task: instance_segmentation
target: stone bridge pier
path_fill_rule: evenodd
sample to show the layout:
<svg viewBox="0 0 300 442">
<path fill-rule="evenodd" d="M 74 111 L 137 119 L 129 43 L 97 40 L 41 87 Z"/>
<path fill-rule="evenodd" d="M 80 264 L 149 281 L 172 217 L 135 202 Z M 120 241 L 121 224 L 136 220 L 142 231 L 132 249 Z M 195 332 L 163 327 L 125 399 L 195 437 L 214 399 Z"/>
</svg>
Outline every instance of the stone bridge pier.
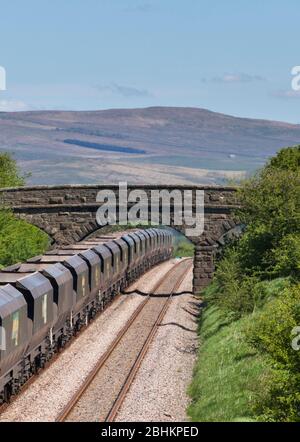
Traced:
<svg viewBox="0 0 300 442">
<path fill-rule="evenodd" d="M 119 186 L 106 185 L 66 185 L 64 186 L 42 186 L 2 189 L 0 191 L 0 203 L 12 209 L 16 215 L 43 230 L 51 237 L 53 245 L 64 245 L 77 242 L 87 237 L 100 228 L 96 220 L 96 212 L 103 203 L 97 202 L 97 195 L 100 190 L 111 190 L 117 195 L 117 206 L 119 202 L 118 196 Z M 128 196 L 131 191 L 139 192 L 144 191 L 150 200 L 152 191 L 168 191 L 171 196 L 173 191 L 183 195 L 186 190 L 192 191 L 193 197 L 193 209 L 195 209 L 197 191 L 204 191 L 204 232 L 198 236 L 187 236 L 195 244 L 193 289 L 196 294 L 211 281 L 214 270 L 214 258 L 216 251 L 224 242 L 224 238 L 233 234 L 239 229 L 239 222 L 234 213 L 239 206 L 237 199 L 236 188 L 232 187 L 208 186 L 139 186 L 128 186 Z M 185 234 L 185 226 L 175 226 L 174 215 L 178 209 L 172 197 L 167 201 L 159 199 L 159 213 L 166 204 L 170 204 L 170 221 L 168 225 Z M 127 203 L 127 209 L 131 207 L 133 203 Z"/>
</svg>

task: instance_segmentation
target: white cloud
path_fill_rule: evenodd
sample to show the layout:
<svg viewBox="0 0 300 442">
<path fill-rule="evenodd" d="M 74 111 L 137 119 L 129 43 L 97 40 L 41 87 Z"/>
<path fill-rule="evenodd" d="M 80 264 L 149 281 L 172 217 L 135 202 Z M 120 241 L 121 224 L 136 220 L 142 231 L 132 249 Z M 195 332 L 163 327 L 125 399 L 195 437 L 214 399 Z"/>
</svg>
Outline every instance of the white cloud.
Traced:
<svg viewBox="0 0 300 442">
<path fill-rule="evenodd" d="M 300 91 L 296 91 L 291 89 L 292 90 L 280 90 L 273 93 L 273 96 L 280 98 L 292 98 L 290 99 L 296 98 L 300 98 Z"/>
<path fill-rule="evenodd" d="M 5 91 L 6 89 L 6 72 L 4 67 L 0 66 L 0 91 Z"/>
<path fill-rule="evenodd" d="M 266 81 L 267 80 L 263 77 L 259 75 L 255 75 L 244 73 L 225 73 L 225 74 L 208 79 L 209 78 L 203 78 L 202 81 L 204 82 L 223 83 L 227 84 L 238 83 L 246 83 L 262 81 Z"/>
<path fill-rule="evenodd" d="M 151 92 L 146 89 L 143 89 L 130 86 L 127 86 L 115 83 L 110 84 L 112 85 L 106 86 L 97 85 L 96 88 L 99 92 L 106 92 L 125 97 L 150 97 L 152 96 Z"/>
<path fill-rule="evenodd" d="M 29 110 L 29 106 L 25 103 L 23 101 L 17 100 L 12 100 L 0 100 L 0 111 L 3 112 L 11 112 L 24 111 Z"/>
</svg>

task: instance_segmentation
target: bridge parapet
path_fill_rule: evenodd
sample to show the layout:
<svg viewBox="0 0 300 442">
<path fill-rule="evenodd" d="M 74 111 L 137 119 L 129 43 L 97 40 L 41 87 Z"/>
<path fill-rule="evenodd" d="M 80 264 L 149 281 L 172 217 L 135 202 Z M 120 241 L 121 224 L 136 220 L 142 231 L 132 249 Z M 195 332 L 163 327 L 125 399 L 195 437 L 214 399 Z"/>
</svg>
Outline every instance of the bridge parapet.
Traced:
<svg viewBox="0 0 300 442">
<path fill-rule="evenodd" d="M 117 193 L 119 185 L 63 185 L 61 186 L 40 186 L 0 189 L 0 199 L 3 203 L 15 208 L 20 207 L 24 207 L 56 205 L 62 205 L 95 204 L 97 193 L 102 190 L 109 189 L 113 190 Z M 184 186 L 180 185 L 176 186 L 148 185 L 128 185 L 128 193 L 136 189 L 144 190 L 150 199 L 151 191 L 156 190 L 166 190 L 170 192 L 174 190 L 184 191 L 185 190 L 204 190 L 205 194 L 205 204 L 211 205 L 234 206 L 237 204 L 236 195 L 236 188 L 232 187 L 212 186 Z"/>
</svg>

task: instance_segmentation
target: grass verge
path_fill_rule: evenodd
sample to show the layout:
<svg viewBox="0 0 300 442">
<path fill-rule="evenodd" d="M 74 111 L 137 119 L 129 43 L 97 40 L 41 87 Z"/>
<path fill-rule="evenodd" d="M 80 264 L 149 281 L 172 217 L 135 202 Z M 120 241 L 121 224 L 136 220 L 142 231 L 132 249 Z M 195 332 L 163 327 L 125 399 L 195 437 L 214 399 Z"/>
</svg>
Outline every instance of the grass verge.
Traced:
<svg viewBox="0 0 300 442">
<path fill-rule="evenodd" d="M 193 381 L 189 388 L 189 393 L 193 401 L 188 409 L 188 415 L 192 421 L 213 422 L 219 421 L 223 422 L 234 421 L 257 421 L 253 408 L 255 397 L 263 393 L 262 388 L 270 374 L 266 359 L 252 348 L 245 340 L 244 330 L 250 321 L 255 320 L 255 313 L 237 320 L 231 320 L 217 306 L 212 305 L 203 309 L 199 326 L 200 342 L 198 361 L 195 368 Z"/>
</svg>

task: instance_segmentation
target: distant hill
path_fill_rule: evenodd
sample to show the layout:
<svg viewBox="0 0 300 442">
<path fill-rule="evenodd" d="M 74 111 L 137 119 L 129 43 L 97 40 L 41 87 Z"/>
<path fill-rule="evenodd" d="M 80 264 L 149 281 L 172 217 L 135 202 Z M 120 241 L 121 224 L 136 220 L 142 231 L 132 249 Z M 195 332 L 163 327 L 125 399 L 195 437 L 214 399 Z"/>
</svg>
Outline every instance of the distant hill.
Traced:
<svg viewBox="0 0 300 442">
<path fill-rule="evenodd" d="M 44 184 L 106 182 L 117 182 L 121 180 L 145 183 L 221 183 L 231 177 L 236 178 L 259 167 L 281 147 L 300 144 L 300 125 L 296 125 L 274 121 L 239 118 L 196 108 L 151 107 L 143 109 L 115 109 L 111 110 L 74 112 L 68 111 L 44 111 L 9 113 L 0 113 L 0 150 L 7 150 L 15 152 L 15 156 L 25 170 L 32 172 L 31 183 Z"/>
</svg>

